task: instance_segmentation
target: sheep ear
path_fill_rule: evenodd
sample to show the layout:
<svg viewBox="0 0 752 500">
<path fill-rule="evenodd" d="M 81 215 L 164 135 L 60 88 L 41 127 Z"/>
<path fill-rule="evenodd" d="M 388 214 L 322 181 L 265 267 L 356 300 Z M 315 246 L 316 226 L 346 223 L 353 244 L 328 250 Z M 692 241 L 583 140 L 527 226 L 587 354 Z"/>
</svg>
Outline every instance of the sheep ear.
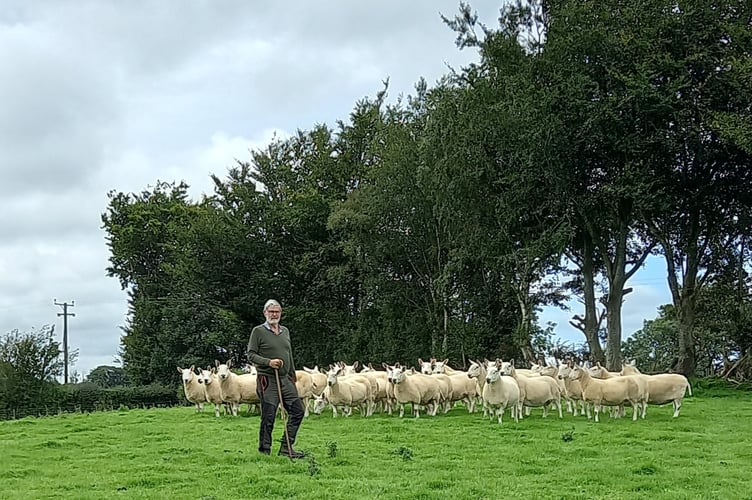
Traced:
<svg viewBox="0 0 752 500">
<path fill-rule="evenodd" d="M 177 369 L 178 373 L 181 373 L 182 375 L 182 367 L 181 369 L 178 365 Z"/>
<path fill-rule="evenodd" d="M 195 365 L 191 365 L 190 370 L 193 371 L 195 370 Z"/>
<path fill-rule="evenodd" d="M 226 363 L 228 368 L 231 368 L 232 366 L 232 358 L 228 359 L 227 363 Z"/>
<path fill-rule="evenodd" d="M 357 369 L 360 365 L 359 361 L 357 359 L 353 364 L 353 368 Z"/>
<path fill-rule="evenodd" d="M 443 364 L 446 365 L 448 364 L 448 358 L 447 358 L 443 360 Z"/>
<path fill-rule="evenodd" d="M 512 367 L 515 367 L 514 360 L 515 359 L 511 359 L 510 362 L 509 362 Z"/>
<path fill-rule="evenodd" d="M 387 370 L 389 369 L 389 367 L 387 363 L 386 362 L 382 362 L 382 367 Z"/>
<path fill-rule="evenodd" d="M 219 360 L 215 359 L 215 366 L 218 367 L 220 366 L 220 364 Z"/>
<path fill-rule="evenodd" d="M 424 363 L 422 359 L 422 358 L 419 357 L 418 359 L 419 363 L 420 364 L 422 365 Z"/>
</svg>

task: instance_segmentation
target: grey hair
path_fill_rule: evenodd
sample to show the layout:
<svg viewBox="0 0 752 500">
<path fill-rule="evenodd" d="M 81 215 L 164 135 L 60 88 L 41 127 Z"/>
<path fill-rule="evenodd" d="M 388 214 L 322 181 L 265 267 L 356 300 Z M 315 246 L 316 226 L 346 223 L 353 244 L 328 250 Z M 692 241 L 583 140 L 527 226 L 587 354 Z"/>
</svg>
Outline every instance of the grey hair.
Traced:
<svg viewBox="0 0 752 500">
<path fill-rule="evenodd" d="M 264 314 L 270 307 L 275 306 L 282 308 L 281 307 L 280 303 L 276 300 L 272 299 L 268 299 L 270 300 L 267 300 L 264 306 L 263 310 Z"/>
</svg>

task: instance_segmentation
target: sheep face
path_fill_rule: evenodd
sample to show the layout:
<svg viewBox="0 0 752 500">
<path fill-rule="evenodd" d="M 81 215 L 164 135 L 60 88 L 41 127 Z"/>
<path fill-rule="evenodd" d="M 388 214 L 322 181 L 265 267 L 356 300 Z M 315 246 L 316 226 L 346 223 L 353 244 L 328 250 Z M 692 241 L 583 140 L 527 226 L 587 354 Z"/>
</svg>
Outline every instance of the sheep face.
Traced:
<svg viewBox="0 0 752 500">
<path fill-rule="evenodd" d="M 199 383 L 202 383 L 208 386 L 212 383 L 212 371 L 202 369 L 200 374 L 199 377 Z"/>
<path fill-rule="evenodd" d="M 347 375 L 356 374 L 359 363 L 357 360 L 356 362 L 351 365 L 347 365 L 347 364 L 343 362 L 339 363 L 342 370 L 342 375 Z"/>
<path fill-rule="evenodd" d="M 395 367 L 392 373 L 392 377 L 393 381 L 394 384 L 398 384 L 402 382 L 406 379 L 407 375 L 405 367 Z"/>
<path fill-rule="evenodd" d="M 313 410 L 314 414 L 319 415 L 320 415 L 327 405 L 327 403 L 326 399 L 323 394 L 315 397 Z"/>
<path fill-rule="evenodd" d="M 588 368 L 588 371 L 591 377 L 601 379 L 607 378 L 606 374 L 607 376 L 606 369 L 599 365 L 597 365 L 592 367 Z"/>
<path fill-rule="evenodd" d="M 468 366 L 467 374 L 469 378 L 477 378 L 479 377 L 481 372 L 481 368 L 480 364 L 474 361 L 471 361 L 471 363 L 469 367 Z"/>
<path fill-rule="evenodd" d="M 498 382 L 502 374 L 499 363 L 489 364 L 487 371 L 486 378 L 486 383 L 491 384 Z"/>
<path fill-rule="evenodd" d="M 227 364 L 220 364 L 217 368 L 217 374 L 220 380 L 224 380 L 229 378 L 232 372 Z"/>
<path fill-rule="evenodd" d="M 569 364 L 564 363 L 559 366 L 559 378 L 561 379 L 565 379 L 569 378 L 570 374 L 573 370 L 573 368 L 568 365 Z"/>
<path fill-rule="evenodd" d="M 420 357 L 418 360 L 420 367 L 420 369 L 421 373 L 426 374 L 430 374 L 435 373 L 431 361 L 423 361 Z"/>
<path fill-rule="evenodd" d="M 584 369 L 579 366 L 575 366 L 571 368 L 567 377 L 571 380 L 578 380 L 582 378 L 585 374 Z"/>
<path fill-rule="evenodd" d="M 183 368 L 185 369 L 178 368 L 178 369 L 181 373 L 182 382 L 185 384 L 189 384 L 194 378 L 194 377 L 198 378 L 194 371 L 194 366 L 189 367 L 191 368 Z"/>
<path fill-rule="evenodd" d="M 498 366 L 500 362 L 500 366 L 499 370 L 503 375 L 514 376 L 515 374 L 515 370 L 514 365 L 510 362 L 502 362 L 496 361 Z M 489 371 L 490 369 L 492 365 L 489 365 Z"/>
<path fill-rule="evenodd" d="M 448 359 L 446 359 L 442 361 L 438 361 L 434 360 L 434 364 L 433 373 L 436 374 L 445 374 L 447 365 Z"/>
<path fill-rule="evenodd" d="M 344 370 L 343 366 L 333 366 L 327 373 L 327 383 L 330 387 L 335 385 L 337 382 L 337 377 L 343 374 Z"/>
</svg>

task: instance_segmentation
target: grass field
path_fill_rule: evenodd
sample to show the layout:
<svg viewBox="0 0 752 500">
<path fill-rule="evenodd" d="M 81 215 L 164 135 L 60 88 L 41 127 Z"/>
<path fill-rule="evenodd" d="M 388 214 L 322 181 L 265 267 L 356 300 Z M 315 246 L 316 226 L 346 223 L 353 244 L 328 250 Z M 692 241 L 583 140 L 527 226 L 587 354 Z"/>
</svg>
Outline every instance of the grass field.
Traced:
<svg viewBox="0 0 752 500">
<path fill-rule="evenodd" d="M 213 411 L 197 414 L 190 408 L 118 411 L 0 422 L 0 448 L 5 462 L 0 470 L 0 499 L 58 498 L 85 499 L 134 498 L 209 499 L 267 498 L 334 499 L 380 498 L 431 499 L 437 498 L 486 499 L 514 498 L 693 499 L 752 499 L 752 392 L 700 390 L 686 400 L 680 418 L 671 419 L 672 408 L 650 407 L 646 421 L 604 419 L 598 424 L 580 417 L 542 418 L 539 410 L 518 424 L 508 421 L 501 426 L 458 408 L 436 418 L 402 419 L 387 416 L 332 418 L 330 412 L 304 420 L 297 448 L 311 452 L 312 458 L 292 463 L 287 458 L 261 456 L 256 452 L 259 416 L 214 418 Z M 274 438 L 281 435 L 280 420 Z"/>
</svg>

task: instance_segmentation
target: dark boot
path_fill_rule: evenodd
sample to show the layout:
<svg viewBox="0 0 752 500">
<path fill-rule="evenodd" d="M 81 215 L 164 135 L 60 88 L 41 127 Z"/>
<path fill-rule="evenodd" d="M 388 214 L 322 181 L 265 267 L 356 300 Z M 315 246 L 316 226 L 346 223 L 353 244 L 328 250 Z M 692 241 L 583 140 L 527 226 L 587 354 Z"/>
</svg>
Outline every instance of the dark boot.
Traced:
<svg viewBox="0 0 752 500">
<path fill-rule="evenodd" d="M 278 455 L 288 457 L 292 459 L 302 459 L 306 457 L 307 456 L 305 453 L 296 451 L 295 450 L 289 451 L 284 447 L 280 449 Z"/>
</svg>

